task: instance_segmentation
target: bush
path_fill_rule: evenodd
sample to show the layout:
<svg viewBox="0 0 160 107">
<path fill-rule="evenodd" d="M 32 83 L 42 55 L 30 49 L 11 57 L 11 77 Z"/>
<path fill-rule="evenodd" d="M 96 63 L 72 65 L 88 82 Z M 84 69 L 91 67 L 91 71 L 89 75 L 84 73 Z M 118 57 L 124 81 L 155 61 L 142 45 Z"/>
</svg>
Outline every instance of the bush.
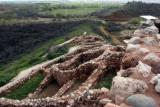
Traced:
<svg viewBox="0 0 160 107">
<path fill-rule="evenodd" d="M 21 100 L 22 99 L 26 97 L 27 97 L 28 94 L 35 91 L 35 90 L 43 79 L 44 78 L 42 74 L 39 73 L 39 74 L 34 77 L 30 80 L 29 80 L 19 88 L 13 91 L 5 96 L 6 98 L 17 99 Z"/>
<path fill-rule="evenodd" d="M 139 25 L 141 20 L 140 18 L 134 18 L 130 20 L 129 19 L 128 24 L 136 25 Z"/>
<path fill-rule="evenodd" d="M 48 53 L 47 58 L 48 59 L 52 59 L 62 55 L 68 52 L 68 48 L 66 47 L 59 47 L 61 48 L 57 48 L 53 50 L 53 51 Z"/>
</svg>

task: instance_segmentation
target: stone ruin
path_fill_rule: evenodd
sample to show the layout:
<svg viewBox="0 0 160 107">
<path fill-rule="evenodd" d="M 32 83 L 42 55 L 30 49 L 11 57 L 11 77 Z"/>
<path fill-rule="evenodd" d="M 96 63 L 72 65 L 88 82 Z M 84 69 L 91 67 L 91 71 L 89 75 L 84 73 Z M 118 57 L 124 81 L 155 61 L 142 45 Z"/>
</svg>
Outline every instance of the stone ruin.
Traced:
<svg viewBox="0 0 160 107">
<path fill-rule="evenodd" d="M 19 87 L 27 81 L 38 73 L 41 72 L 46 76 L 39 85 L 39 86 L 34 93 L 30 93 L 26 99 L 20 100 L 15 100 L 4 98 L 0 98 L 0 107 L 160 107 L 160 67 L 160 49 L 159 40 L 157 37 L 158 33 L 156 27 L 151 27 L 144 29 L 136 30 L 133 37 L 129 40 L 124 41 L 128 46 L 114 46 L 106 43 L 101 37 L 97 36 L 84 36 L 76 37 L 58 46 L 61 47 L 65 45 L 76 46 L 77 48 L 72 49 L 72 51 L 55 59 L 37 65 L 26 70 L 27 74 L 25 75 L 20 74 L 7 84 L 1 87 L 0 88 L 0 95 L 5 95 Z M 111 89 L 103 88 L 99 89 L 95 89 L 96 84 L 100 81 L 100 79 L 106 76 L 106 75 L 115 72 L 117 73 L 113 79 Z M 54 79 L 59 84 L 60 88 L 54 95 L 46 97 L 41 98 L 36 96 L 42 93 L 45 89 Z M 75 85 L 77 81 L 83 81 L 73 90 L 70 89 Z"/>
</svg>

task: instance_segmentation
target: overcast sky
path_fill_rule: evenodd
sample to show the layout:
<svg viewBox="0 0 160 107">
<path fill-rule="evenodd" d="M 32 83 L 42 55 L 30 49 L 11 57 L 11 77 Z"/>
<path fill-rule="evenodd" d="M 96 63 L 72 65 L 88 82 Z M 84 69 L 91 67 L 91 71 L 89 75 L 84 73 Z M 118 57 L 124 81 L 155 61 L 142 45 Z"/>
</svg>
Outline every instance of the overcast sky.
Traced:
<svg viewBox="0 0 160 107">
<path fill-rule="evenodd" d="M 35 2 L 40 1 L 44 1 L 42 2 L 49 1 L 85 1 L 83 2 L 90 1 L 111 1 L 116 2 L 117 1 L 121 2 L 134 1 L 132 0 L 0 0 L 0 2 L 4 1 L 8 2 L 12 1 L 11 2 L 19 1 L 17 2 L 30 2 L 37 1 Z M 153 2 L 160 3 L 160 0 L 133 0 L 136 1 L 140 1 L 149 2 Z"/>
</svg>

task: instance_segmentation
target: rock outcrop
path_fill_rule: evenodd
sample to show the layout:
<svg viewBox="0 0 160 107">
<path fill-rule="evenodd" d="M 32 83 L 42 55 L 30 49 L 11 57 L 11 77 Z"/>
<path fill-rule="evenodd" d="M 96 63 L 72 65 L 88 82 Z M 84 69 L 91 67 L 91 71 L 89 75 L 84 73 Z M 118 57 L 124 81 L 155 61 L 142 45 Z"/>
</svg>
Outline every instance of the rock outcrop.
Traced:
<svg viewBox="0 0 160 107">
<path fill-rule="evenodd" d="M 154 100 L 153 99 L 142 94 L 134 94 L 136 95 L 131 95 L 131 96 L 127 98 L 125 102 L 130 105 L 134 107 L 156 107 L 156 104 Z"/>
<path fill-rule="evenodd" d="M 125 99 L 129 96 L 133 94 L 140 93 L 144 93 L 148 88 L 147 84 L 143 81 L 130 78 L 117 76 L 113 78 L 111 90 L 112 98 L 114 100 L 116 104 L 119 104 L 123 103 L 124 99 Z"/>
</svg>

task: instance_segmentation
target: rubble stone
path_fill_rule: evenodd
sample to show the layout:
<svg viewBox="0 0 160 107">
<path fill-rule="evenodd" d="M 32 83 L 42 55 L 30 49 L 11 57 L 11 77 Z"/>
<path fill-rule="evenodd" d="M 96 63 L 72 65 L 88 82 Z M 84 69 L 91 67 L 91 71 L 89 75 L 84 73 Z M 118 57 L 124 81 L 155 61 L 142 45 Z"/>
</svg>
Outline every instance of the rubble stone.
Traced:
<svg viewBox="0 0 160 107">
<path fill-rule="evenodd" d="M 128 44 L 126 50 L 126 52 L 130 52 L 136 50 L 140 48 L 140 45 L 138 45 Z"/>
<path fill-rule="evenodd" d="M 155 87 L 155 91 L 158 93 L 160 93 L 160 80 L 159 78 Z"/>
<path fill-rule="evenodd" d="M 118 98 L 123 97 L 124 99 L 127 98 L 129 96 L 138 92 L 140 93 L 144 93 L 148 88 L 147 84 L 143 81 L 138 80 L 130 78 L 126 78 L 118 76 L 116 76 L 115 78 L 114 76 L 112 83 L 111 92 L 112 96 L 111 96 L 114 101 L 116 98 L 116 97 L 120 97 Z M 119 102 L 120 105 L 122 102 Z"/>
<path fill-rule="evenodd" d="M 129 105 L 133 106 L 134 107 L 156 107 L 156 104 L 154 100 L 150 97 L 148 97 L 142 94 L 134 94 L 136 95 L 132 95 L 127 98 L 125 102 Z"/>
<path fill-rule="evenodd" d="M 151 67 L 149 65 L 145 64 L 140 61 L 139 62 L 139 63 L 136 68 L 138 69 L 136 70 L 144 76 L 144 77 L 148 77 L 150 75 L 151 71 Z"/>
</svg>

